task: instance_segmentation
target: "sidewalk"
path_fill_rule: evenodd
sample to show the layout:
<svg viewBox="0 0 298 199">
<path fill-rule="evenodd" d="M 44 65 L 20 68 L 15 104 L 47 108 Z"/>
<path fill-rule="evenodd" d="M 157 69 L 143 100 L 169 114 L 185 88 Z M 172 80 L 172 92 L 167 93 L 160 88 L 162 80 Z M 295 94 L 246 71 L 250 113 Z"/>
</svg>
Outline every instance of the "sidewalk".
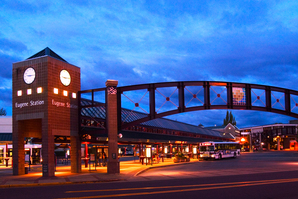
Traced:
<svg viewBox="0 0 298 199">
<path fill-rule="evenodd" d="M 49 185 L 69 184 L 76 183 L 86 183 L 105 182 L 127 180 L 136 176 L 141 173 L 153 168 L 159 167 L 179 165 L 180 164 L 187 164 L 199 161 L 197 159 L 193 159 L 189 162 L 173 163 L 173 159 L 165 159 L 164 162 L 155 163 L 151 165 L 141 164 L 139 160 L 123 161 L 120 162 L 120 174 L 107 174 L 107 167 L 96 167 L 96 172 L 94 167 L 91 167 L 91 171 L 82 164 L 82 173 L 77 174 L 70 173 L 70 165 L 58 165 L 56 168 L 55 177 L 42 177 L 42 170 L 41 165 L 34 165 L 30 166 L 30 170 L 28 174 L 17 176 L 12 175 L 12 168 L 8 167 L 0 166 L 0 188 L 32 186 Z"/>
</svg>

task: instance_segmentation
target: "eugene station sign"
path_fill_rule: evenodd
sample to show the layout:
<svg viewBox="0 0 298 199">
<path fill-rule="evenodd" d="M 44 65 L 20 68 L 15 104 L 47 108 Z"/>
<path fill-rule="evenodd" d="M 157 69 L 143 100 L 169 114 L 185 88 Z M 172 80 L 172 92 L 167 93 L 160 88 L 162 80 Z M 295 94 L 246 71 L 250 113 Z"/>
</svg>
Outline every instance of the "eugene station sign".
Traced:
<svg viewBox="0 0 298 199">
<path fill-rule="evenodd" d="M 20 109 L 26 107 L 38 106 L 43 105 L 45 104 L 44 100 L 38 100 L 34 101 L 32 100 L 28 102 L 21 102 L 23 103 L 16 102 L 15 104 L 15 108 L 19 108 Z M 69 102 L 62 102 L 56 101 L 53 99 L 52 98 L 51 103 L 52 105 L 57 107 L 61 107 L 72 108 L 77 109 L 78 107 L 78 106 L 74 104 L 70 104 Z"/>
</svg>

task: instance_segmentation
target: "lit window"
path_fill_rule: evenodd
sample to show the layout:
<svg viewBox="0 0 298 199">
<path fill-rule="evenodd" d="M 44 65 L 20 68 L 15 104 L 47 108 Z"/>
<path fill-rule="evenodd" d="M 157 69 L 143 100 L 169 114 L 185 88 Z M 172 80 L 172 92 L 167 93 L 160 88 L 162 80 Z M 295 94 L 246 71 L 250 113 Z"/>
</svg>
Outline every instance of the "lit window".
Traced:
<svg viewBox="0 0 298 199">
<path fill-rule="evenodd" d="M 63 94 L 64 96 L 68 96 L 68 91 L 65 91 L 64 89 Z"/>
<path fill-rule="evenodd" d="M 54 94 L 58 94 L 58 89 L 56 88 L 54 88 Z"/>
<path fill-rule="evenodd" d="M 31 95 L 32 93 L 32 89 L 27 89 L 27 95 Z"/>
<path fill-rule="evenodd" d="M 22 96 L 22 90 L 18 90 L 17 92 L 17 96 Z"/>
<path fill-rule="evenodd" d="M 76 93 L 72 93 L 72 98 L 76 99 L 74 98 L 76 98 Z"/>
<path fill-rule="evenodd" d="M 42 93 L 42 87 L 38 87 L 37 89 L 37 93 Z"/>
</svg>

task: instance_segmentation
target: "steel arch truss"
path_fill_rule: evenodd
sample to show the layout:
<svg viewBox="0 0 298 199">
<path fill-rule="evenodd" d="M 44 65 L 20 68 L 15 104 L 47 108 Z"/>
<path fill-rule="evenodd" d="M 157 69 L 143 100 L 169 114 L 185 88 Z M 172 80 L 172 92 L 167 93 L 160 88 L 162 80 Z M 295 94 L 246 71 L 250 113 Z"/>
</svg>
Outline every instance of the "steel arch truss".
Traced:
<svg viewBox="0 0 298 199">
<path fill-rule="evenodd" d="M 119 129 L 124 129 L 128 127 L 161 117 L 186 112 L 211 109 L 227 109 L 254 110 L 272 112 L 298 118 L 298 91 L 282 88 L 263 85 L 228 82 L 202 81 L 186 81 L 182 82 L 173 82 L 157 83 L 117 87 L 117 97 L 118 107 L 118 121 Z M 82 93 L 91 92 L 93 96 L 93 90 L 87 91 L 79 91 Z M 91 104 L 96 105 L 92 96 Z M 105 88 L 94 90 L 103 90 Z"/>
</svg>

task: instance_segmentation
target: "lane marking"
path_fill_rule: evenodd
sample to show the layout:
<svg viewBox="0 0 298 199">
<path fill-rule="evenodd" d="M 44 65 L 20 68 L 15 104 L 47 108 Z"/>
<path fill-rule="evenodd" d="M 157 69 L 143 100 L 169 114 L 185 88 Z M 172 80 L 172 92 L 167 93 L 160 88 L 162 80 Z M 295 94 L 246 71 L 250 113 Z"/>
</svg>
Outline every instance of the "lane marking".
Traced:
<svg viewBox="0 0 298 199">
<path fill-rule="evenodd" d="M 176 188 L 196 187 L 209 186 L 219 186 L 223 185 L 242 184 L 249 184 L 253 183 L 270 182 L 281 181 L 286 180 L 290 180 L 288 179 L 275 179 L 273 180 L 269 180 L 253 181 L 235 182 L 222 183 L 204 184 L 186 185 L 168 186 L 150 187 L 132 188 L 111 189 L 93 190 L 89 190 L 71 191 L 67 191 L 64 193 L 81 193 L 100 192 L 119 191 L 138 190 L 146 190 L 157 189 Z M 293 180 L 297 180 L 298 182 L 298 178 L 294 178 Z"/>
<path fill-rule="evenodd" d="M 194 191 L 209 190 L 214 189 L 233 188 L 251 186 L 263 185 L 272 184 L 284 183 L 297 182 L 298 178 L 293 178 L 295 179 L 282 179 L 272 180 L 254 181 L 242 182 L 224 183 L 206 184 L 198 185 L 194 185 L 172 186 L 165 186 L 162 188 L 185 188 L 199 186 L 211 186 L 209 187 L 192 188 L 188 189 L 171 190 L 157 191 L 150 192 L 132 193 L 128 193 L 118 194 L 106 195 L 88 196 L 76 197 L 58 198 L 61 199 L 88 199 L 95 198 L 114 197 L 133 196 L 140 195 L 144 195 L 163 194 L 167 193 L 184 192 Z M 113 189 L 106 189 L 110 191 L 123 190 L 132 190 L 153 189 L 161 189 L 161 187 L 143 187 L 145 188 L 141 188 Z M 71 192 L 74 193 L 78 193 L 81 191 L 76 191 L 78 192 Z M 99 191 L 106 191 L 104 190 L 96 190 Z M 85 192 L 87 191 L 82 191 Z"/>
</svg>

